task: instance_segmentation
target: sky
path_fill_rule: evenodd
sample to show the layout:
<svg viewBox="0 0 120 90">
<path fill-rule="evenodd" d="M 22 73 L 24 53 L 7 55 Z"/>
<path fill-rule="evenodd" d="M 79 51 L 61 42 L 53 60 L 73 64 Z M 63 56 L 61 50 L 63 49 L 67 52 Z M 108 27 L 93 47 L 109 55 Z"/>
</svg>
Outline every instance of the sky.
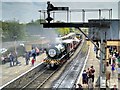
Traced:
<svg viewBox="0 0 120 90">
<path fill-rule="evenodd" d="M 46 10 L 47 5 L 46 4 L 47 0 L 0 0 L 3 2 L 0 5 L 0 12 L 3 14 L 0 14 L 0 20 L 19 20 L 21 22 L 30 22 L 32 20 L 36 20 L 40 18 L 40 12 L 39 14 L 38 10 Z M 118 1 L 120 0 L 91 0 L 93 1 L 85 0 L 49 0 L 54 6 L 61 7 L 69 7 L 71 9 L 89 9 L 87 8 L 92 9 L 112 9 L 113 15 L 111 16 L 115 19 L 119 18 L 118 17 Z M 82 19 L 82 13 L 73 12 L 75 13 L 71 13 L 71 21 L 81 21 Z M 62 13 L 59 13 L 55 14 L 55 20 L 58 21 L 58 20 L 61 21 L 66 21 L 67 18 L 65 17 L 67 16 L 66 12 Z M 86 22 L 89 19 L 98 18 L 98 12 L 87 12 L 86 15 Z M 102 12 L 102 18 L 108 18 L 108 12 Z M 42 19 L 44 17 L 43 12 L 41 15 Z M 47 19 L 47 14 L 46 17 Z"/>
<path fill-rule="evenodd" d="M 120 2 L 119 0 L 118 7 L 118 17 L 120 20 Z"/>
<path fill-rule="evenodd" d="M 119 2 L 120 0 L 50 0 L 48 1 L 57 2 Z M 45 2 L 49 0 L 0 0 L 3 2 L 17 2 L 15 1 L 20 2 Z"/>
</svg>

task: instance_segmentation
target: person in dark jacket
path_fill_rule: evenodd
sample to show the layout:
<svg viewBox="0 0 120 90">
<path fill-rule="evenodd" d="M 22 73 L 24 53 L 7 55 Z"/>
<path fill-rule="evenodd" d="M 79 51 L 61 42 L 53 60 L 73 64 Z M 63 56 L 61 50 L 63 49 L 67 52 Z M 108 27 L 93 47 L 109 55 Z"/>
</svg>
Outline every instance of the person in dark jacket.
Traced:
<svg viewBox="0 0 120 90">
<path fill-rule="evenodd" d="M 87 80 L 88 76 L 87 78 L 87 73 L 85 69 L 82 74 L 82 82 L 83 84 L 87 84 Z"/>
<path fill-rule="evenodd" d="M 36 50 L 33 48 L 31 51 L 31 55 L 36 61 Z"/>
<path fill-rule="evenodd" d="M 30 56 L 29 52 L 26 52 L 25 55 L 26 65 L 28 65 L 29 64 Z"/>
<path fill-rule="evenodd" d="M 92 76 L 92 82 L 94 82 L 94 76 L 95 70 L 93 66 L 92 65 L 90 69 Z"/>
<path fill-rule="evenodd" d="M 18 54 L 16 50 L 14 53 L 14 60 L 16 64 L 17 65 L 21 63 L 18 61 Z"/>
<path fill-rule="evenodd" d="M 10 63 L 10 67 L 14 66 L 14 56 L 12 52 L 9 54 Z"/>
</svg>

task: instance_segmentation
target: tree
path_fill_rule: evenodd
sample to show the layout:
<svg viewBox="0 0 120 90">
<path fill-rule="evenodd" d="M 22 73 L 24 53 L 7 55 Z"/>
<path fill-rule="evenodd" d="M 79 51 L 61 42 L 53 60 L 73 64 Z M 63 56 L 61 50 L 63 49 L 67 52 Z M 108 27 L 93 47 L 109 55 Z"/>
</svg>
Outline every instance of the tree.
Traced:
<svg viewBox="0 0 120 90">
<path fill-rule="evenodd" d="M 69 33 L 70 33 L 70 28 L 61 28 L 57 29 L 58 34 L 62 35 L 63 36 Z"/>
<path fill-rule="evenodd" d="M 43 19 L 36 19 L 38 20 L 33 21 L 35 20 L 30 20 L 32 21 L 27 24 L 30 25 L 28 24 L 32 25 L 31 24 L 33 25 L 42 24 L 40 23 L 45 23 L 47 22 Z"/>
<path fill-rule="evenodd" d="M 5 41 L 14 41 L 15 38 L 13 37 L 16 36 L 16 40 L 19 40 L 23 38 L 24 36 L 24 28 L 23 30 L 24 26 L 21 24 L 18 23 L 20 22 L 12 21 L 4 21 L 6 22 L 2 22 L 2 26 L 3 34 L 4 37 L 2 38 L 4 42 Z"/>
<path fill-rule="evenodd" d="M 44 23 L 45 23 L 47 22 L 43 19 L 39 19 L 35 20 L 35 23 L 39 24 Z"/>
</svg>

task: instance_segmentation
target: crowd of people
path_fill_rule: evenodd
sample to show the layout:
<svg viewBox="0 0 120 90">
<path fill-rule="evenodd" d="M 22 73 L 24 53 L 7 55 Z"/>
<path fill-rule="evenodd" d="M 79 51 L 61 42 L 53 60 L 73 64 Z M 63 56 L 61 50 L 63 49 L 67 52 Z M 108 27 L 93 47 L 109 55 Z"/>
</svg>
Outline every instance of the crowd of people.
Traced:
<svg viewBox="0 0 120 90">
<path fill-rule="evenodd" d="M 36 46 L 35 48 L 31 48 L 33 49 L 29 52 L 26 52 L 24 56 L 25 56 L 26 64 L 27 66 L 29 64 L 30 58 L 31 56 L 32 58 L 31 63 L 33 67 L 36 60 L 36 55 L 37 57 L 40 53 L 40 51 Z"/>
<path fill-rule="evenodd" d="M 31 64 L 33 67 L 36 60 L 36 55 L 37 57 L 40 53 L 40 51 L 37 47 L 33 47 L 35 48 L 32 48 L 32 50 L 27 52 L 27 50 L 23 56 L 25 60 L 25 64 L 28 65 L 29 65 L 30 61 L 31 63 Z M 10 60 L 8 60 L 10 64 L 10 68 L 11 67 L 18 65 L 21 65 L 21 63 L 18 59 L 18 55 L 17 51 L 11 51 L 7 56 L 7 58 Z M 5 57 L 2 55 L 1 58 L 2 61 L 5 61 Z M 6 62 L 3 63 L 5 64 Z M 33 59 L 30 59 L 31 58 Z"/>
<path fill-rule="evenodd" d="M 119 53 L 115 47 L 112 49 L 110 46 L 109 51 L 109 64 L 113 64 L 114 63 L 115 65 L 115 61 L 116 62 L 119 57 L 120 59 L 120 51 Z"/>
<path fill-rule="evenodd" d="M 117 64 L 117 61 L 119 65 L 120 53 L 120 51 L 119 53 L 115 47 L 113 48 L 109 48 L 109 65 L 107 66 L 111 65 L 112 76 L 113 75 L 114 75 L 115 68 Z"/>
<path fill-rule="evenodd" d="M 117 60 L 119 65 L 120 63 L 120 51 L 119 53 L 115 47 L 109 47 L 109 61 L 107 65 L 107 66 L 111 66 L 111 73 L 110 71 L 106 70 L 106 79 L 107 81 L 110 80 L 111 74 L 112 73 L 113 76 L 114 74 L 114 73 L 116 69 L 117 68 L 115 68 L 117 64 L 116 65 Z M 82 86 L 83 84 L 83 86 L 87 88 L 88 86 L 89 90 L 94 88 L 93 83 L 94 83 L 94 79 L 95 75 L 94 76 L 95 70 L 94 66 L 89 67 L 86 71 L 85 69 L 82 74 L 82 85 L 77 83 L 79 89 L 80 88 L 82 90 Z M 24 55 L 25 60 L 25 64 L 28 65 L 29 65 L 30 61 L 31 61 L 31 64 L 33 67 L 36 60 L 36 55 L 37 57 L 40 53 L 40 50 L 36 47 L 34 48 L 32 48 L 32 50 L 28 52 L 26 51 Z M 20 65 L 20 61 L 19 63 L 18 58 L 17 52 L 10 52 L 8 56 L 10 61 L 10 67 L 12 67 L 16 65 Z M 106 82 L 107 87 L 108 87 L 108 85 Z M 4 59 L 3 57 L 0 58 Z M 33 59 L 30 60 L 30 58 L 31 58 Z M 114 85 L 115 87 L 117 86 L 115 85 Z"/>
<path fill-rule="evenodd" d="M 117 70 L 116 66 L 117 67 L 118 64 L 119 66 L 120 52 L 117 51 L 117 47 L 110 46 L 109 49 L 109 59 L 108 64 L 107 62 L 106 73 L 106 86 L 108 87 L 108 79 L 110 81 L 111 78 L 114 78 L 116 76 L 115 73 L 116 69 Z M 111 71 L 110 72 L 108 68 L 107 70 L 108 67 L 109 69 L 109 65 L 111 67 Z M 109 81 L 109 85 L 110 83 Z M 116 86 L 115 84 L 114 86 Z M 116 90 L 116 89 L 115 88 L 115 90 Z"/>
<path fill-rule="evenodd" d="M 94 77 L 95 70 L 93 66 L 92 66 L 86 70 L 83 71 L 82 76 L 82 84 L 85 85 L 86 88 L 88 86 L 89 89 L 93 89 Z"/>
<path fill-rule="evenodd" d="M 83 88 L 88 88 L 88 90 L 93 90 L 94 86 L 93 87 L 94 80 L 95 74 L 94 76 L 95 70 L 96 69 L 92 66 L 86 70 L 83 71 L 82 76 L 82 84 L 80 84 L 78 83 L 76 87 L 76 84 L 74 84 L 75 90 L 83 90 Z"/>
</svg>

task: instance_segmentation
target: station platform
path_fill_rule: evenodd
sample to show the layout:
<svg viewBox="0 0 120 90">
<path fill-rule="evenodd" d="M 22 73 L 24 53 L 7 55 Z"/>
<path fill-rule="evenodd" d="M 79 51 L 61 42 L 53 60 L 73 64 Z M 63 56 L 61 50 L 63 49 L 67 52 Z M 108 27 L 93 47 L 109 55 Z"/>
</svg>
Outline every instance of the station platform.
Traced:
<svg viewBox="0 0 120 90">
<path fill-rule="evenodd" d="M 94 51 L 94 45 L 91 43 L 89 43 L 89 50 L 88 55 L 84 64 L 84 66 L 82 72 L 80 74 L 76 84 L 78 84 L 78 83 L 82 85 L 84 89 L 85 88 L 89 88 L 88 87 L 87 85 L 83 85 L 82 82 L 82 74 L 83 70 L 86 70 L 92 66 L 94 67 L 95 71 L 94 75 L 95 75 L 93 86 L 95 88 L 99 88 L 97 87 L 96 87 L 96 83 L 99 77 L 100 71 L 100 60 L 96 58 L 96 55 Z M 110 79 L 108 82 L 108 88 L 113 88 L 115 84 L 118 88 L 118 75 L 117 70 L 117 66 L 116 64 L 116 69 L 114 73 L 114 75 L 112 75 L 111 66 L 110 64 L 108 67 L 105 68 L 110 71 L 111 74 Z"/>
<path fill-rule="evenodd" d="M 32 66 L 31 61 L 32 58 L 30 58 L 29 65 L 26 65 L 26 63 L 25 58 L 21 57 L 18 58 L 18 60 L 20 63 L 20 64 L 16 66 L 10 67 L 10 63 L 9 62 L 3 65 L 0 65 L 1 68 L 0 75 L 1 73 L 0 78 L 1 83 L 0 81 L 0 87 L 4 85 L 5 84 L 6 84 L 10 81 L 16 78 L 27 71 L 39 64 L 43 62 L 41 61 L 47 56 L 45 55 L 47 54 L 44 53 L 40 54 L 40 55 L 36 57 L 36 60 L 34 66 Z"/>
</svg>

